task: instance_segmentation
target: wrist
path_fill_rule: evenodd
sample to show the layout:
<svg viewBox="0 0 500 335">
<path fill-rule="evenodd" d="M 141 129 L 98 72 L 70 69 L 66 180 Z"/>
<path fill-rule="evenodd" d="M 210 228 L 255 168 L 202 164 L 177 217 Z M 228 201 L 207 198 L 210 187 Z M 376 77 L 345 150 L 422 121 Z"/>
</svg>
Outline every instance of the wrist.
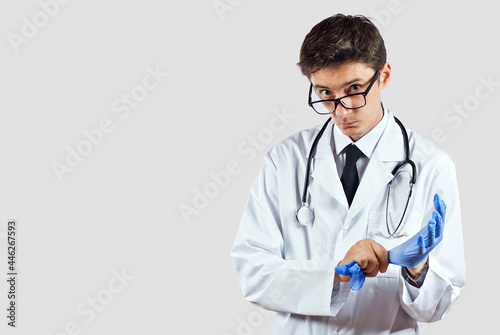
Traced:
<svg viewBox="0 0 500 335">
<path fill-rule="evenodd" d="M 424 262 L 419 272 L 418 272 L 414 275 L 411 273 L 409 268 L 403 267 L 402 270 L 402 274 L 404 279 L 411 285 L 417 288 L 420 288 L 423 284 L 428 271 L 429 266 L 428 263 L 428 257 L 426 261 L 427 262 Z M 415 269 L 418 267 L 415 267 L 411 269 Z"/>
<path fill-rule="evenodd" d="M 411 277 L 415 278 L 420 274 L 421 274 L 425 267 L 426 268 L 428 265 L 428 256 L 425 261 L 414 267 L 410 268 L 406 268 L 406 269 Z"/>
</svg>

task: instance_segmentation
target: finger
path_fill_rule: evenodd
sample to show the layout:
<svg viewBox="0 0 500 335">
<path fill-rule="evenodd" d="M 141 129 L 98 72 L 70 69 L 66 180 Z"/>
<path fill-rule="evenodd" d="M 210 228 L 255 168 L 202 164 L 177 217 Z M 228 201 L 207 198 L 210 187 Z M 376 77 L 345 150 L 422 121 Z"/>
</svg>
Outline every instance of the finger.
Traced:
<svg viewBox="0 0 500 335">
<path fill-rule="evenodd" d="M 427 247 L 426 249 L 425 240 L 426 235 L 419 235 L 417 240 L 417 244 L 420 248 L 420 255 L 425 254 Z"/>
<path fill-rule="evenodd" d="M 436 193 L 433 198 L 434 205 L 436 209 L 438 209 L 441 199 L 438 193 Z"/>
<path fill-rule="evenodd" d="M 364 269 L 363 272 L 364 272 L 366 277 L 376 277 L 381 271 L 380 272 L 378 268 L 377 269 L 371 272 L 366 272 Z"/>
<path fill-rule="evenodd" d="M 443 233 L 444 225 L 444 221 L 440 214 L 438 213 L 435 219 L 436 223 L 436 238 L 440 239 Z"/>
<path fill-rule="evenodd" d="M 376 258 L 373 253 L 370 241 L 374 241 L 369 239 L 365 239 L 359 241 L 349 250 L 344 259 L 352 260 L 358 263 L 360 267 L 364 271 L 372 271 L 373 261 Z"/>
<path fill-rule="evenodd" d="M 346 264 L 342 264 L 335 267 L 335 271 L 338 275 L 339 273 L 339 278 L 341 282 L 348 282 L 352 279 L 353 273 L 356 274 L 356 268 L 360 271 L 359 265 L 355 262 L 353 261 L 351 262 Z"/>
<path fill-rule="evenodd" d="M 439 216 L 439 215 L 435 210 L 435 216 L 433 213 L 433 219 L 431 219 L 428 223 L 428 240 L 426 244 L 427 247 L 430 247 L 434 245 L 436 236 L 436 223 L 435 219 L 436 215 Z"/>
<path fill-rule="evenodd" d="M 340 275 L 339 273 L 339 278 L 341 282 L 348 282 L 352 279 L 351 278 L 350 276 Z"/>
<path fill-rule="evenodd" d="M 338 276 L 341 282 L 346 282 L 350 281 L 350 273 L 348 268 L 348 264 L 342 264 L 344 265 L 339 265 L 336 267 L 335 268 L 335 272 L 340 276 Z"/>
<path fill-rule="evenodd" d="M 434 197 L 434 206 L 435 208 L 439 213 L 443 219 L 445 218 L 447 206 L 445 202 L 441 199 L 437 193 L 436 193 Z"/>
<path fill-rule="evenodd" d="M 436 193 L 434 196 L 433 200 L 434 206 L 437 211 L 440 211 L 442 209 L 441 204 L 442 206 L 442 201 L 439 195 Z"/>
<path fill-rule="evenodd" d="M 339 274 L 340 275 L 346 276 L 350 276 L 349 268 L 352 263 L 354 263 L 355 262 L 351 262 L 351 263 L 339 265 L 335 267 L 335 272 Z"/>
<path fill-rule="evenodd" d="M 377 257 L 371 247 L 370 247 L 366 253 L 360 256 L 363 258 L 358 262 L 360 269 L 367 274 L 371 274 L 373 273 L 377 274 L 379 270 L 379 261 Z"/>
<path fill-rule="evenodd" d="M 377 259 L 378 265 L 377 269 L 376 270 L 382 272 L 380 273 L 384 273 L 387 271 L 389 264 L 389 255 L 387 250 L 380 244 L 374 241 L 372 241 L 371 245 Z M 375 269 L 371 271 L 375 271 Z"/>
</svg>

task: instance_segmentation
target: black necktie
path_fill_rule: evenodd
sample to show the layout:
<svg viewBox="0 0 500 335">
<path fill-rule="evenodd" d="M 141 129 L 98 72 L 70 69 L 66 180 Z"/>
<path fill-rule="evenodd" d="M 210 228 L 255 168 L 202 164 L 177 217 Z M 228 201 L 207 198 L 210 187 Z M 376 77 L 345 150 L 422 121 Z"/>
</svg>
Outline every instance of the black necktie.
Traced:
<svg viewBox="0 0 500 335">
<path fill-rule="evenodd" d="M 363 154 L 355 145 L 351 144 L 346 149 L 346 161 L 344 169 L 341 177 L 341 181 L 348 201 L 349 207 L 351 204 L 359 184 L 359 179 L 356 164 L 357 161 Z"/>
</svg>

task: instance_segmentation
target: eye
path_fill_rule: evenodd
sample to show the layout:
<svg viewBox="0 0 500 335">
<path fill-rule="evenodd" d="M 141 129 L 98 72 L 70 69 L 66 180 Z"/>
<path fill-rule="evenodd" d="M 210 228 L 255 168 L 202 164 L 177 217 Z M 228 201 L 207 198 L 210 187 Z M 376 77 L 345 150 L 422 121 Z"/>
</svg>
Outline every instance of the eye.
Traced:
<svg viewBox="0 0 500 335">
<path fill-rule="evenodd" d="M 323 89 L 323 90 L 320 91 L 320 96 L 325 99 L 325 98 L 329 98 L 331 95 L 331 91 Z"/>
<path fill-rule="evenodd" d="M 361 87 L 362 86 L 358 84 L 354 84 L 350 86 L 350 92 L 354 92 L 358 91 Z"/>
</svg>

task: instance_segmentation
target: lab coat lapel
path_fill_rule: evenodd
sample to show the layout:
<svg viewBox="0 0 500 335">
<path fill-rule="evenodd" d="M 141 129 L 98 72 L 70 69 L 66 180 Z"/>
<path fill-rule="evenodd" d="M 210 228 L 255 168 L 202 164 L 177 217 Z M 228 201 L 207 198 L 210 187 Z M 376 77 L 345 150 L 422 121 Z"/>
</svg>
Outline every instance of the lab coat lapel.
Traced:
<svg viewBox="0 0 500 335">
<path fill-rule="evenodd" d="M 347 209 L 348 205 L 346 197 L 339 176 L 338 176 L 336 164 L 333 156 L 332 143 L 333 122 L 331 121 L 322 138 L 318 143 L 317 149 L 312 164 L 313 162 L 311 177 L 325 189 L 327 190 L 330 195 Z"/>
<path fill-rule="evenodd" d="M 391 172 L 398 162 L 404 160 L 404 147 L 403 138 L 399 127 L 394 120 L 392 114 L 389 114 L 389 120 L 386 128 L 379 141 L 375 150 L 372 155 L 358 188 L 348 213 L 347 222 L 350 222 L 370 201 L 377 194 L 392 180 L 393 176 Z"/>
</svg>

